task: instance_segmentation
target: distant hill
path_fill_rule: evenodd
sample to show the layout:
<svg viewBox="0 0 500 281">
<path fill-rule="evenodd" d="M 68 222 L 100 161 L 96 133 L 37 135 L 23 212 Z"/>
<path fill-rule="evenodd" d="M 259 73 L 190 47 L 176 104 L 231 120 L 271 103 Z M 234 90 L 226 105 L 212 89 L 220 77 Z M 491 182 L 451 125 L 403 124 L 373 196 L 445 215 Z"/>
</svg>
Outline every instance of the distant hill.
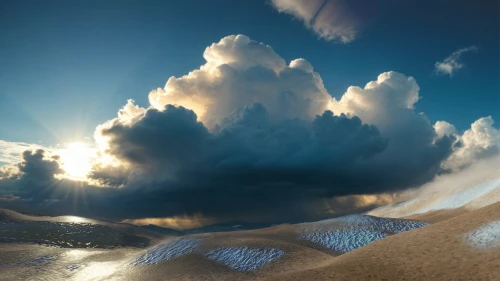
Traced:
<svg viewBox="0 0 500 281">
<path fill-rule="evenodd" d="M 56 217 L 24 215 L 11 210 L 4 209 L 0 209 L 0 243 L 21 243 L 36 244 L 60 247 L 65 248 L 103 248 L 108 249 L 122 247 L 146 247 L 156 240 L 165 236 L 133 225 L 101 221 L 74 216 L 60 216 Z"/>
<path fill-rule="evenodd" d="M 233 222 L 228 223 L 215 224 L 187 230 L 184 230 L 184 233 L 189 234 L 209 233 L 214 232 L 228 232 L 244 230 L 251 230 L 264 228 L 271 227 L 277 224 L 265 223 L 249 223 Z"/>
<path fill-rule="evenodd" d="M 139 227 L 149 231 L 155 233 L 162 235 L 169 236 L 180 236 L 185 235 L 185 233 L 181 231 L 168 228 L 166 228 L 151 224 L 147 225 L 144 225 Z"/>
</svg>

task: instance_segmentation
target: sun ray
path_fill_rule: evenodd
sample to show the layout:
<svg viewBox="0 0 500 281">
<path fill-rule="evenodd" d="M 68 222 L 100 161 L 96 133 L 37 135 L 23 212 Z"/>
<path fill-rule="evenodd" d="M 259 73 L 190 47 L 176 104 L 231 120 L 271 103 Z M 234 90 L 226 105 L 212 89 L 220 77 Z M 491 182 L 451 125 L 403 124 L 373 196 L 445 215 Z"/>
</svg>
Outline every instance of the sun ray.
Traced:
<svg viewBox="0 0 500 281">
<path fill-rule="evenodd" d="M 80 142 L 68 143 L 65 148 L 60 151 L 62 166 L 65 172 L 65 177 L 70 179 L 77 180 L 85 180 L 87 175 L 90 171 L 92 167 L 95 156 L 95 150 L 88 145 L 84 143 Z"/>
</svg>

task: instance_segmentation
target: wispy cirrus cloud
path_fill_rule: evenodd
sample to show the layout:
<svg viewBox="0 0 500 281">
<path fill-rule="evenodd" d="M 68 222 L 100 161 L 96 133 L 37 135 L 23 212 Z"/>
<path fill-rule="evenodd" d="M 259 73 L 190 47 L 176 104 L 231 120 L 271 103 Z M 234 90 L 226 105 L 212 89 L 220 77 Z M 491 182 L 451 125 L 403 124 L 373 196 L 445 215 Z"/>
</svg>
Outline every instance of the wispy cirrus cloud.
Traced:
<svg viewBox="0 0 500 281">
<path fill-rule="evenodd" d="M 356 38 L 359 22 L 357 18 L 348 7 L 346 1 L 342 0 L 272 0 L 272 4 L 278 12 L 289 14 L 304 22 L 305 26 L 314 31 L 320 37 L 329 41 L 336 41 L 344 43 L 348 43 L 352 41 Z"/>
<path fill-rule="evenodd" d="M 477 47 L 473 45 L 473 46 L 468 47 L 460 49 L 454 52 L 449 56 L 442 61 L 435 62 L 435 70 L 436 74 L 441 75 L 448 75 L 451 77 L 459 70 L 465 67 L 465 65 L 459 61 L 463 54 L 469 52 L 477 52 Z"/>
</svg>

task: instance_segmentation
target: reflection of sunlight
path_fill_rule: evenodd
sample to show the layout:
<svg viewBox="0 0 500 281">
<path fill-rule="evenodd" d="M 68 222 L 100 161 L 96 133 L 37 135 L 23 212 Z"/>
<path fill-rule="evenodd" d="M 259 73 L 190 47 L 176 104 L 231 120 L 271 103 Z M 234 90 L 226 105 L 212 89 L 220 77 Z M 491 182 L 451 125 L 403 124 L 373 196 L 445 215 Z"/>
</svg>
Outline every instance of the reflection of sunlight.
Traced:
<svg viewBox="0 0 500 281">
<path fill-rule="evenodd" d="M 117 264 L 113 262 L 101 262 L 97 263 L 94 263 L 90 265 L 80 272 L 76 279 L 77 280 L 108 280 L 109 275 L 113 274 L 116 270 Z"/>
<path fill-rule="evenodd" d="M 73 259 L 74 259 L 78 260 L 83 258 L 87 256 L 88 254 L 88 252 L 84 250 L 76 249 L 74 250 L 70 250 L 65 254 Z"/>
<path fill-rule="evenodd" d="M 88 219 L 80 217 L 74 216 L 64 216 L 64 221 L 70 222 L 73 223 L 89 223 L 90 221 Z"/>
<path fill-rule="evenodd" d="M 95 151 L 84 143 L 79 142 L 75 142 L 67 145 L 67 147 L 61 150 L 60 155 L 61 156 L 62 168 L 64 169 L 66 177 L 75 180 L 84 180 L 86 176 L 90 171 L 92 167 L 92 160 L 95 156 Z"/>
</svg>

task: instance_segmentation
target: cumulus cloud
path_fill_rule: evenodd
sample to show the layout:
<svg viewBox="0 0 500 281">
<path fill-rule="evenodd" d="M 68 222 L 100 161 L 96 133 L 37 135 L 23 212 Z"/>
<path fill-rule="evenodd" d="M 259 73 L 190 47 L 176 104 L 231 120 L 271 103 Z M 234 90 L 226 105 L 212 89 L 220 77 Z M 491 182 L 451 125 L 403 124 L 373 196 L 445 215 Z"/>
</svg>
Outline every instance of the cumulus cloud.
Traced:
<svg viewBox="0 0 500 281">
<path fill-rule="evenodd" d="M 232 113 L 235 109 L 257 102 L 264 106 L 273 120 L 278 121 L 290 118 L 298 118 L 310 120 L 325 110 L 330 96 L 325 89 L 320 75 L 314 71 L 310 63 L 303 59 L 294 60 L 287 65 L 284 59 L 274 52 L 271 47 L 251 40 L 243 35 L 226 37 L 205 49 L 204 56 L 206 63 L 199 68 L 180 78 L 172 77 L 167 81 L 165 87 L 152 91 L 149 95 L 149 100 L 152 106 L 161 110 L 168 104 L 181 106 L 193 110 L 205 125 L 210 128 Z"/>
<path fill-rule="evenodd" d="M 139 112 L 133 117 L 134 121 L 130 121 L 128 113 L 123 115 L 129 108 L 138 108 L 130 101 L 119 113 L 119 117 L 97 128 L 97 133 L 102 138 L 107 138 L 106 153 L 121 161 L 136 167 L 141 167 L 141 171 L 153 175 L 162 175 L 166 179 L 170 175 L 174 174 L 179 167 L 185 167 L 196 161 L 202 151 L 207 140 L 208 132 L 202 123 L 198 122 L 194 112 L 185 108 L 167 105 L 162 112 L 153 108 Z"/>
<path fill-rule="evenodd" d="M 30 196 L 37 197 L 39 196 L 44 197 L 47 192 L 49 192 L 55 180 L 55 176 L 65 173 L 61 167 L 59 162 L 60 158 L 56 155 L 49 156 L 42 148 L 35 151 L 29 150 L 24 151 L 22 155 L 23 161 L 17 166 L 21 175 L 20 179 L 21 181 L 21 192 L 26 192 Z"/>
<path fill-rule="evenodd" d="M 16 197 L 12 194 L 19 191 L 20 187 L 19 182 L 21 174 L 17 166 L 13 165 L 7 165 L 0 168 L 0 197 L 12 198 Z"/>
<path fill-rule="evenodd" d="M 47 156 L 45 150 L 39 149 L 35 151 L 29 150 L 24 151 L 22 155 L 23 161 L 18 165 L 19 169 L 23 174 L 23 177 L 31 180 L 38 181 L 42 181 L 49 180 L 53 179 L 55 175 L 60 174 L 64 172 L 60 167 L 59 162 L 59 156 Z"/>
<path fill-rule="evenodd" d="M 456 134 L 457 132 L 455 126 L 445 121 L 437 121 L 434 126 L 434 128 L 438 136 L 439 137 L 448 136 L 452 136 Z"/>
<path fill-rule="evenodd" d="M 41 200 L 48 200 L 58 181 L 58 176 L 65 172 L 61 167 L 59 156 L 48 153 L 42 149 L 36 150 L 27 150 L 22 153 L 22 162 L 15 165 L 8 165 L 0 168 L 0 195 L 7 196 L 14 196 L 18 198 L 28 199 L 36 201 Z"/>
<path fill-rule="evenodd" d="M 306 27 L 312 30 L 320 37 L 329 41 L 338 41 L 343 43 L 347 43 L 352 41 L 356 38 L 359 21 L 348 5 L 348 1 L 340 0 L 272 0 L 272 4 L 275 9 L 282 13 L 286 13 L 292 15 L 297 19 L 303 21 Z"/>
<path fill-rule="evenodd" d="M 235 213 L 234 207 L 246 214 L 252 210 L 273 210 L 278 203 L 282 212 L 300 209 L 325 198 L 355 194 L 371 194 L 408 188 L 428 181 L 441 171 L 441 164 L 452 152 L 452 136 L 438 134 L 425 116 L 414 111 L 414 105 L 419 99 L 419 86 L 413 78 L 394 72 L 384 73 L 363 88 L 351 87 L 339 101 L 331 99 L 322 86 L 321 78 L 306 59 L 295 60 L 287 65 L 270 47 L 241 36 L 228 36 L 205 50 L 206 64 L 184 77 L 169 79 L 165 89 L 150 92 L 151 108 L 141 109 L 130 101 L 119 113 L 118 117 L 98 127 L 95 139 L 103 139 L 103 153 L 119 160 L 128 171 L 121 179 L 96 169 L 93 174 L 95 180 L 127 187 L 145 185 L 143 179 L 147 180 L 146 188 L 156 195 L 148 201 L 151 209 L 157 198 L 176 198 L 176 203 L 168 210 L 159 211 L 164 215 L 178 215 L 180 210 L 217 216 L 230 212 Z M 293 91 L 294 99 L 308 102 L 289 103 L 280 93 Z M 264 61 L 252 57 L 256 52 L 273 59 Z M 344 201 L 359 207 L 355 199 Z M 229 49 L 228 54 L 216 52 L 220 49 Z"/>
<path fill-rule="evenodd" d="M 219 218 L 230 212 L 233 216 L 251 217 L 249 213 L 260 213 L 266 210 L 274 210 L 275 216 L 300 216 L 301 209 L 296 207 L 326 196 L 365 192 L 377 192 L 384 184 L 383 180 L 367 185 L 368 179 L 362 175 L 371 172 L 362 163 L 384 150 L 388 141 L 381 137 L 376 127 L 363 124 L 358 117 L 335 116 L 329 110 L 311 120 L 293 119 L 274 121 L 265 107 L 258 102 L 235 110 L 210 130 L 198 121 L 194 112 L 183 107 L 168 105 L 162 110 L 150 108 L 136 118 L 134 123 L 124 124 L 120 116 L 100 126 L 96 133 L 107 140 L 106 153 L 122 162 L 127 173 L 122 173 L 123 178 L 116 177 L 116 173 L 98 168 L 91 175 L 94 180 L 110 184 L 116 183 L 124 189 L 123 194 L 131 192 L 135 195 L 126 198 L 130 205 L 139 206 L 148 203 L 148 210 L 142 216 L 160 215 L 169 216 L 200 213 Z M 119 112 L 133 107 L 130 103 Z"/>
<path fill-rule="evenodd" d="M 393 193 L 422 184 L 447 171 L 442 165 L 470 136 L 459 136 L 450 124 L 443 122 L 432 125 L 424 114 L 416 113 L 413 106 L 419 101 L 419 87 L 414 78 L 395 72 L 383 73 L 364 87 L 351 86 L 339 100 L 332 99 L 324 87 L 321 77 L 306 59 L 298 59 L 287 62 L 266 45 L 240 35 L 226 37 L 208 47 L 204 53 L 206 63 L 182 77 L 171 77 L 163 88 L 152 91 L 149 95 L 150 107 L 139 107 L 131 99 L 118 112 L 118 116 L 98 126 L 95 132 L 96 145 L 99 150 L 99 160 L 89 175 L 90 181 L 77 186 L 72 181 L 58 177 L 62 172 L 59 159 L 43 151 L 31 151 L 23 153 L 23 162 L 12 170 L 2 169 L 0 183 L 3 193 L 22 198 L 36 198 L 37 203 L 51 201 L 41 207 L 49 210 L 62 210 L 66 213 L 131 221 L 203 216 L 217 221 L 239 220 L 294 221 L 314 219 L 322 216 L 364 210 L 396 199 Z M 478 128 L 477 132 L 491 131 Z"/>
<path fill-rule="evenodd" d="M 389 138 L 389 143 L 387 149 L 373 160 L 372 164 L 374 169 L 380 169 L 380 175 L 385 171 L 391 171 L 396 174 L 386 176 L 397 182 L 401 187 L 421 184 L 431 179 L 441 171 L 441 164 L 452 152 L 453 136 L 439 135 L 424 114 L 415 112 L 414 105 L 419 99 L 419 87 L 415 79 L 396 72 L 387 72 L 379 75 L 376 81 L 368 82 L 364 88 L 353 86 L 348 88 L 345 94 L 338 100 L 334 99 L 329 106 L 336 114 L 346 114 L 359 117 L 364 122 L 377 126 L 383 136 Z"/>
<path fill-rule="evenodd" d="M 488 116 L 479 119 L 471 124 L 471 128 L 467 130 L 461 135 L 451 129 L 447 129 L 447 134 L 453 134 L 458 138 L 457 147 L 449 158 L 443 165 L 447 169 L 458 170 L 468 166 L 482 159 L 491 157 L 500 154 L 500 130 L 494 127 L 494 121 L 492 117 Z M 441 122 L 439 122 L 435 125 L 442 128 L 443 126 L 437 124 L 445 124 Z"/>
<path fill-rule="evenodd" d="M 17 166 L 13 165 L 8 165 L 0 167 L 0 179 L 5 178 L 17 178 L 20 174 L 19 168 Z"/>
<path fill-rule="evenodd" d="M 262 104 L 256 103 L 249 106 L 237 109 L 211 132 L 198 121 L 194 112 L 185 108 L 167 105 L 163 111 L 151 108 L 131 126 L 123 126 L 117 119 L 100 128 L 100 134 L 108 138 L 109 143 L 108 153 L 122 161 L 139 174 L 147 174 L 148 179 L 169 180 L 170 186 L 181 185 L 205 186 L 209 189 L 220 184 L 233 185 L 238 189 L 262 187 L 275 185 L 296 186 L 303 188 L 326 188 L 331 186 L 330 180 L 344 181 L 346 187 L 362 185 L 362 179 L 345 179 L 344 173 L 355 173 L 358 162 L 368 159 L 385 149 L 387 141 L 380 136 L 376 127 L 362 124 L 358 117 L 335 116 L 328 110 L 311 121 L 292 119 L 279 122 L 272 122 L 269 114 Z M 308 177 L 315 174 L 319 177 Z"/>
<path fill-rule="evenodd" d="M 471 46 L 469 47 L 460 49 L 454 52 L 448 57 L 443 60 L 444 61 L 439 61 L 435 63 L 435 70 L 436 74 L 441 75 L 447 75 L 452 76 L 459 70 L 466 66 L 460 62 L 460 59 L 463 54 L 469 52 L 477 52 L 477 46 Z"/>
</svg>

